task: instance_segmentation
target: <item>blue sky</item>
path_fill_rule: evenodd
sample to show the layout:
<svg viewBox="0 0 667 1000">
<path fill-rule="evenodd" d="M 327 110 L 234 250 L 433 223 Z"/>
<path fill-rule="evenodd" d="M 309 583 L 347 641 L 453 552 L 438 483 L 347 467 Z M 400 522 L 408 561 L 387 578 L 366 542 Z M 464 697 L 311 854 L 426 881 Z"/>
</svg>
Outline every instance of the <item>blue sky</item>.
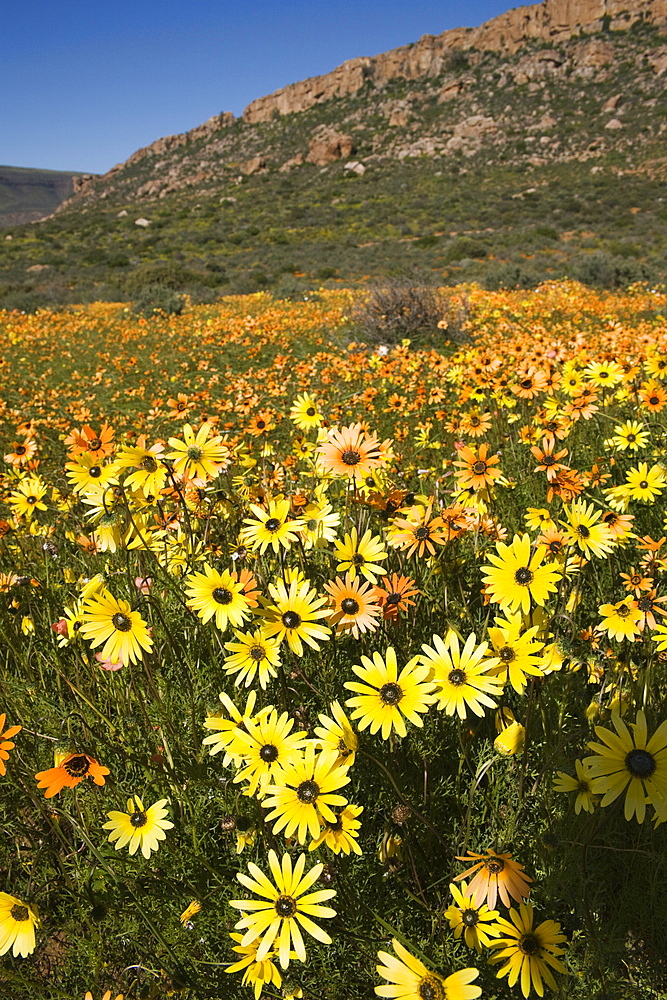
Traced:
<svg viewBox="0 0 667 1000">
<path fill-rule="evenodd" d="M 2 0 L 0 36 L 0 163 L 18 166 L 96 172 L 104 172 L 159 136 L 185 131 L 223 110 L 238 114 L 252 100 L 291 82 L 328 71 L 348 58 L 379 53 L 455 26 L 474 26 L 518 4 L 502 0 L 477 0 L 467 3 L 394 0 L 245 0 L 54 0 Z"/>
</svg>

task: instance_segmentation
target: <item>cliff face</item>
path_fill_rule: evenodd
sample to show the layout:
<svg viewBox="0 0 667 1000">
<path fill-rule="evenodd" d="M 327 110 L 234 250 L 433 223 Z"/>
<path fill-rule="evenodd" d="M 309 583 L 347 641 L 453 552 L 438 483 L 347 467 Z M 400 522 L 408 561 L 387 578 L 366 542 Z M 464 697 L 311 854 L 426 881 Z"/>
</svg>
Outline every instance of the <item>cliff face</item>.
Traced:
<svg viewBox="0 0 667 1000">
<path fill-rule="evenodd" d="M 412 79 L 438 75 L 444 71 L 454 51 L 471 49 L 513 54 L 529 40 L 555 44 L 581 32 L 588 33 L 599 31 L 604 27 L 614 30 L 626 29 L 638 19 L 655 25 L 667 22 L 667 0 L 545 0 L 540 4 L 515 8 L 474 29 L 461 28 L 450 30 L 436 36 L 426 35 L 416 42 L 373 57 L 363 57 L 347 61 L 329 73 L 290 85 L 251 102 L 242 114 L 247 123 L 266 122 L 279 115 L 303 111 L 322 101 L 357 93 L 369 79 L 378 86 L 397 77 Z"/>
</svg>

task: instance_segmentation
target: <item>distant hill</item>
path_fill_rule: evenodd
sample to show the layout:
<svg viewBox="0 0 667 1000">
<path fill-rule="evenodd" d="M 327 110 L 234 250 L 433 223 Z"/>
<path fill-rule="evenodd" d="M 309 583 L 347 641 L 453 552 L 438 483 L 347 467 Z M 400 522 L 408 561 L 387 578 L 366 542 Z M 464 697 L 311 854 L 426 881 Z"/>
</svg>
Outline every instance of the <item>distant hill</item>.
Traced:
<svg viewBox="0 0 667 1000">
<path fill-rule="evenodd" d="M 49 219 L 0 241 L 0 306 L 23 307 L 95 298 L 132 299 L 147 285 L 164 285 L 206 302 L 226 293 L 271 289 L 279 295 L 295 295 L 320 283 L 356 283 L 413 271 L 439 283 L 478 280 L 490 287 L 527 285 L 564 276 L 611 287 L 636 281 L 667 282 L 667 0 L 545 0 L 540 4 L 518 8 L 480 26 L 444 32 L 377 56 L 354 59 L 324 75 L 294 84 L 252 102 L 238 120 L 226 111 L 184 134 L 160 138 L 102 176 L 83 179 Z"/>
<path fill-rule="evenodd" d="M 51 213 L 65 200 L 72 196 L 75 190 L 75 179 L 83 176 L 68 172 L 5 166 L 0 166 L 0 228 L 6 228 L 38 220 Z"/>
</svg>

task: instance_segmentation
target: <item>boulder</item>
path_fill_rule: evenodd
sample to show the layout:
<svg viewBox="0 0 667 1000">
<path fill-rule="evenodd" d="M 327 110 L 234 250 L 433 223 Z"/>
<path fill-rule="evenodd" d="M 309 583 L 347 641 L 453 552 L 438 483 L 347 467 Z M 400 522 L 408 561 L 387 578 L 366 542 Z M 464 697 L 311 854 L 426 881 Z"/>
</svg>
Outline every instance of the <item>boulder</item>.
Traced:
<svg viewBox="0 0 667 1000">
<path fill-rule="evenodd" d="M 239 168 L 244 176 L 249 176 L 267 169 L 267 165 L 266 160 L 263 156 L 258 155 L 240 164 Z"/>
<path fill-rule="evenodd" d="M 352 137 L 334 131 L 322 130 L 313 135 L 309 142 L 309 151 L 305 161 L 318 166 L 324 166 L 337 160 L 349 157 L 354 151 L 354 143 Z"/>
</svg>

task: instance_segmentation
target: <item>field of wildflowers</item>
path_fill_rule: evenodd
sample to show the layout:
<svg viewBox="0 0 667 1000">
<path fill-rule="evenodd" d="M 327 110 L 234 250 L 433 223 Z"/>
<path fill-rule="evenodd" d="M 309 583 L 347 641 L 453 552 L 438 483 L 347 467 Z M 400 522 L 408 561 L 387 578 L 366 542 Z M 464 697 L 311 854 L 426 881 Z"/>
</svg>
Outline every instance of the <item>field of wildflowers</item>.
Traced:
<svg viewBox="0 0 667 1000">
<path fill-rule="evenodd" d="M 139 319 L 121 305 L 100 304 L 58 312 L 0 313 L 0 811 L 0 994 L 17 998 L 251 998 L 465 1000 L 551 995 L 604 1000 L 667 996 L 666 929 L 667 713 L 666 467 L 667 293 L 641 285 L 606 295 L 563 281 L 516 293 L 465 288 L 466 340 L 458 346 L 435 334 L 432 347 L 366 345 L 351 340 L 352 292 L 323 291 L 302 303 L 276 302 L 267 294 L 235 297 L 170 318 Z"/>
</svg>

